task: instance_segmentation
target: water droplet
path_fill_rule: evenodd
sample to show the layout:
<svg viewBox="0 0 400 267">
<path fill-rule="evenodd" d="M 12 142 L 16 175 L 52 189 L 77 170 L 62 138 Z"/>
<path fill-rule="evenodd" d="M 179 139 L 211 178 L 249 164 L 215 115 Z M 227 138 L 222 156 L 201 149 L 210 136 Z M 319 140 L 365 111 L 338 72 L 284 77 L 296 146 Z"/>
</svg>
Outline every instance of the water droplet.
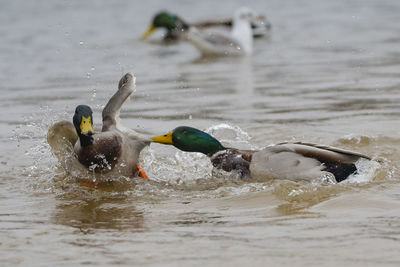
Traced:
<svg viewBox="0 0 400 267">
<path fill-rule="evenodd" d="M 97 94 L 96 95 L 96 91 L 95 87 L 92 91 L 92 100 L 91 98 L 92 102 L 94 97 L 95 99 Z"/>
</svg>

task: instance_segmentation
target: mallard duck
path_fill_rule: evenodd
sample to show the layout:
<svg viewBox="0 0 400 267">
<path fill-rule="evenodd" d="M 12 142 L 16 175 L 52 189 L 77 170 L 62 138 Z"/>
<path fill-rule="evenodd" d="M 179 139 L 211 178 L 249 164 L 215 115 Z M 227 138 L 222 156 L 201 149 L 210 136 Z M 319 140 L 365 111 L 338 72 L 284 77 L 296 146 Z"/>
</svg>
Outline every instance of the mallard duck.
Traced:
<svg viewBox="0 0 400 267">
<path fill-rule="evenodd" d="M 162 12 L 155 16 L 151 25 L 147 31 L 142 36 L 143 39 L 147 38 L 156 28 L 163 27 L 167 28 L 167 39 L 183 36 L 185 40 L 191 43 L 201 52 L 203 56 L 232 56 L 251 54 L 253 47 L 253 36 L 250 23 L 255 17 L 253 12 L 247 8 L 241 8 L 236 11 L 233 19 L 231 32 L 225 34 L 221 32 L 204 32 L 195 27 L 188 24 L 178 17 L 167 12 Z"/>
<path fill-rule="evenodd" d="M 183 19 L 178 16 L 167 11 L 161 11 L 154 16 L 151 24 L 145 33 L 142 34 L 142 39 L 145 39 L 150 36 L 155 29 L 159 28 L 163 28 L 166 30 L 166 34 L 164 36 L 164 41 L 174 41 L 179 40 L 182 35 L 182 32 L 190 27 L 195 27 L 199 29 L 206 29 L 216 27 L 232 27 L 233 22 L 233 18 L 229 18 L 211 19 L 201 21 L 193 23 L 186 23 Z M 271 29 L 271 25 L 265 17 L 265 16 L 260 14 L 255 16 L 251 19 L 251 26 L 253 37 L 261 37 L 267 35 Z"/>
<path fill-rule="evenodd" d="M 107 173 L 114 172 L 126 176 L 132 176 L 138 173 L 141 177 L 146 178 L 145 174 L 138 163 L 139 155 L 142 149 L 150 143 L 149 138 L 121 125 L 120 120 L 120 109 L 123 104 L 135 90 L 135 78 L 132 73 L 127 73 L 120 80 L 117 92 L 113 95 L 104 108 L 102 112 L 103 125 L 101 133 L 95 133 L 93 126 L 93 113 L 90 107 L 86 105 L 80 105 L 76 107 L 73 119 L 73 123 L 66 121 L 58 122 L 51 126 L 47 135 L 47 140 L 55 155 L 61 160 L 65 160 L 67 156 L 72 154 L 74 159 L 80 163 L 73 165 L 69 165 L 77 168 L 84 169 L 98 173 Z"/>
<path fill-rule="evenodd" d="M 370 160 L 369 157 L 358 153 L 328 146 L 319 145 L 308 143 L 296 142 L 292 143 L 286 142 L 266 147 L 260 150 L 242 150 L 224 147 L 219 141 L 207 133 L 191 127 L 181 126 L 163 135 L 151 137 L 153 142 L 164 144 L 171 145 L 183 151 L 192 152 L 199 152 L 208 156 L 215 167 L 229 172 L 234 170 L 243 177 L 270 178 L 275 179 L 304 180 L 312 180 L 316 178 L 327 177 L 336 182 L 340 182 L 346 179 L 351 175 L 357 173 L 357 168 L 355 164 L 359 159 L 365 159 Z"/>
</svg>

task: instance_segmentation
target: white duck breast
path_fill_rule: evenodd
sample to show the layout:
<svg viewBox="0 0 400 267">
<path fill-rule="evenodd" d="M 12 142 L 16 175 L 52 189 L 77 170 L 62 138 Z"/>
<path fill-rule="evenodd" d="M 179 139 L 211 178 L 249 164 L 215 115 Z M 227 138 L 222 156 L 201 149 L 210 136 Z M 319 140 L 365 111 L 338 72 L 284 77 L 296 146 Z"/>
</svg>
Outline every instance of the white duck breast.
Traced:
<svg viewBox="0 0 400 267">
<path fill-rule="evenodd" d="M 326 146 L 322 146 L 306 143 L 283 143 L 267 147 L 253 154 L 249 169 L 252 177 L 278 179 L 301 180 L 311 180 L 328 175 L 335 178 L 337 182 L 344 180 L 350 175 L 357 171 L 354 163 L 361 158 L 369 159 L 367 156 L 349 151 Z"/>
</svg>

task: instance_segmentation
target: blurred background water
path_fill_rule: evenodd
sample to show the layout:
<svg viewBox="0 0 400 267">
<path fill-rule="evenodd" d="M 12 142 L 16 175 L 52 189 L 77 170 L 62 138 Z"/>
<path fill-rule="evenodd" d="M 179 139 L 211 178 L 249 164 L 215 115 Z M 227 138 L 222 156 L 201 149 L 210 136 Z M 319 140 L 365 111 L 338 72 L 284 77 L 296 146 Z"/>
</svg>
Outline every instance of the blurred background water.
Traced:
<svg viewBox="0 0 400 267">
<path fill-rule="evenodd" d="M 177 266 L 182 265 L 296 265 L 300 266 L 321 265 L 399 265 L 400 159 L 399 117 L 400 63 L 400 25 L 397 21 L 400 8 L 399 1 L 326 1 L 308 0 L 296 1 L 256 0 L 245 4 L 268 17 L 273 29 L 270 37 L 255 40 L 253 56 L 241 58 L 200 59 L 198 51 L 186 42 L 166 46 L 160 42 L 162 31 L 158 32 L 145 42 L 140 37 L 157 11 L 167 9 L 190 21 L 229 15 L 243 5 L 242 1 L 35 1 L 0 1 L 0 148 L 0 257 L 3 265 L 108 265 L 112 264 Z M 207 130 L 227 144 L 245 148 L 258 148 L 281 141 L 304 141 L 332 145 L 365 153 L 381 162 L 372 175 L 349 183 L 330 185 L 318 185 L 285 181 L 245 181 L 214 170 L 205 155 L 182 153 L 172 148 L 154 144 L 142 152 L 141 162 L 151 178 L 150 182 L 122 177 L 112 185 L 97 189 L 82 187 L 61 169 L 45 140 L 48 126 L 61 119 L 71 120 L 76 104 L 87 104 L 93 107 L 95 125 L 99 127 L 101 109 L 113 93 L 120 77 L 129 70 L 137 76 L 137 90 L 131 102 L 124 106 L 121 116 L 126 126 L 147 134 L 160 134 L 180 125 L 188 125 Z"/>
</svg>

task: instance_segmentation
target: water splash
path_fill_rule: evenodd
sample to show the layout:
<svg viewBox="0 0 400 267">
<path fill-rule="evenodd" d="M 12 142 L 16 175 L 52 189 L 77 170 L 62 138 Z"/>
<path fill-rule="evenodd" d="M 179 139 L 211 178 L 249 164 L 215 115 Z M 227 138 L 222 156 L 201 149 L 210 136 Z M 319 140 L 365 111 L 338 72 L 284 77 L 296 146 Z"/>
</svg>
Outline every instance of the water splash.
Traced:
<svg viewBox="0 0 400 267">
<path fill-rule="evenodd" d="M 372 181 L 372 180 L 375 176 L 376 172 L 381 166 L 377 161 L 372 161 L 364 159 L 359 159 L 355 164 L 357 168 L 357 173 L 350 175 L 349 178 L 342 182 L 343 183 L 364 183 Z"/>
<path fill-rule="evenodd" d="M 257 149 L 257 147 L 251 144 L 250 141 L 251 138 L 248 133 L 243 130 L 238 126 L 234 126 L 224 123 L 209 127 L 206 132 L 210 134 L 216 138 L 221 142 L 229 146 L 233 146 L 240 149 Z"/>
<path fill-rule="evenodd" d="M 51 181 L 54 174 L 58 174 L 57 166 L 58 166 L 57 160 L 51 156 L 50 148 L 46 141 L 47 130 L 51 124 L 55 122 L 60 116 L 53 116 L 53 110 L 46 106 L 40 108 L 40 115 L 34 114 L 25 118 L 24 119 L 25 123 L 16 127 L 11 138 L 11 141 L 16 142 L 19 147 L 25 148 L 24 156 L 25 156 L 24 164 L 18 168 L 21 172 L 21 176 L 28 177 L 28 182 L 26 186 L 38 189 L 40 188 L 46 191 L 51 190 Z M 40 117 L 40 121 L 36 119 Z"/>
<path fill-rule="evenodd" d="M 179 151 L 172 153 L 164 154 L 155 152 L 152 148 L 148 148 L 147 153 L 142 153 L 143 157 L 143 166 L 148 172 L 152 180 L 165 182 L 171 185 L 183 185 L 194 182 L 201 179 L 210 179 L 211 177 L 212 166 L 208 157 L 200 153 L 190 153 Z"/>
<path fill-rule="evenodd" d="M 150 177 L 150 182 L 123 176 L 111 177 L 105 182 L 111 186 L 104 190 L 117 193 L 129 194 L 149 200 L 156 201 L 162 198 L 216 198 L 231 196 L 238 196 L 249 193 L 268 190 L 272 190 L 276 197 L 290 203 L 302 203 L 301 206 L 307 206 L 317 203 L 333 196 L 352 184 L 367 183 L 373 179 L 376 171 L 379 167 L 378 163 L 372 165 L 368 162 L 362 161 L 356 162 L 360 172 L 349 179 L 346 183 L 338 184 L 333 184 L 329 177 L 323 177 L 319 180 L 310 182 L 312 183 L 262 180 L 244 180 L 237 175 L 213 168 L 208 157 L 200 153 L 190 153 L 179 151 L 171 147 L 164 151 L 156 151 L 149 146 L 143 150 L 140 157 L 140 162 Z M 68 161 L 77 161 L 73 158 L 67 157 L 65 162 L 60 162 L 53 156 L 45 139 L 49 126 L 56 121 L 69 115 L 64 113 L 56 117 L 50 108 L 43 108 L 40 121 L 33 122 L 32 118 L 27 118 L 26 125 L 19 128 L 14 137 L 17 141 L 30 143 L 25 155 L 33 159 L 33 163 L 27 168 L 25 173 L 30 179 L 30 185 L 37 190 L 53 191 L 57 194 L 87 194 L 87 189 L 81 189 L 77 179 L 81 175 Z M 205 130 L 229 146 L 250 149 L 258 149 L 250 142 L 251 138 L 248 133 L 239 127 L 223 123 L 212 126 Z M 98 174 L 89 171 L 85 178 L 96 182 Z"/>
</svg>

